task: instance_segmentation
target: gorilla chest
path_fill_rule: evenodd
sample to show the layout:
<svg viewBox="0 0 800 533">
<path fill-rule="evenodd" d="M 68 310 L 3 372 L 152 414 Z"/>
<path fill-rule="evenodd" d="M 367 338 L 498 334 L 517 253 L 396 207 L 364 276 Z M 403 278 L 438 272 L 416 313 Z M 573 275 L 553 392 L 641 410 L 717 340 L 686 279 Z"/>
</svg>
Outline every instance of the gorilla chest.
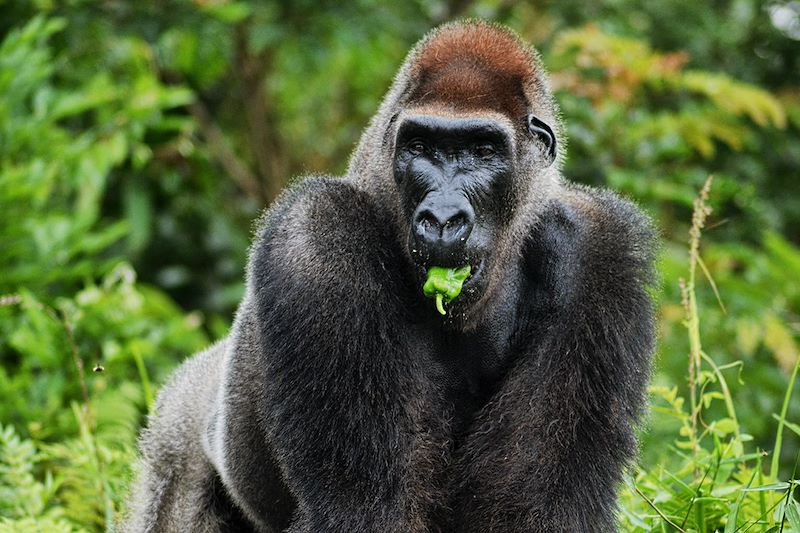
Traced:
<svg viewBox="0 0 800 533">
<path fill-rule="evenodd" d="M 412 351 L 423 361 L 422 368 L 426 368 L 427 380 L 437 389 L 439 398 L 445 403 L 440 411 L 449 415 L 452 432 L 456 436 L 467 431 L 475 418 L 502 386 L 514 363 L 523 351 L 518 334 L 523 320 L 527 321 L 529 317 L 521 317 L 517 309 L 520 296 L 526 293 L 528 285 L 516 266 L 510 272 L 496 299 L 498 303 L 488 310 L 475 328 L 468 331 L 449 329 L 443 326 L 437 315 L 435 320 L 414 324 L 409 340 L 416 345 Z"/>
<path fill-rule="evenodd" d="M 445 401 L 445 411 L 450 413 L 453 431 L 457 434 L 466 430 L 474 417 L 489 400 L 501 384 L 514 357 L 513 350 L 510 346 L 507 332 L 501 329 L 492 331 L 477 331 L 469 334 L 463 333 L 429 332 L 424 352 L 430 380 L 440 392 L 440 397 Z"/>
</svg>

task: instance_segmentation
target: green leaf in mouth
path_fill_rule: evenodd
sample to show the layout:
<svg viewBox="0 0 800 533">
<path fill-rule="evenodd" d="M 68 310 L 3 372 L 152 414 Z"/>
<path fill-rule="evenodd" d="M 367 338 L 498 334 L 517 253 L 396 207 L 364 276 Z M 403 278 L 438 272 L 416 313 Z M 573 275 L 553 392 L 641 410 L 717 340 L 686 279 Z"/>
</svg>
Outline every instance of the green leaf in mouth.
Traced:
<svg viewBox="0 0 800 533">
<path fill-rule="evenodd" d="M 423 287 L 423 292 L 426 297 L 435 298 L 436 302 L 436 307 L 442 316 L 446 314 L 443 304 L 451 302 L 460 294 L 463 284 L 469 276 L 472 268 L 468 265 L 456 269 L 452 268 L 436 267 L 432 267 L 428 270 L 427 279 Z"/>
</svg>

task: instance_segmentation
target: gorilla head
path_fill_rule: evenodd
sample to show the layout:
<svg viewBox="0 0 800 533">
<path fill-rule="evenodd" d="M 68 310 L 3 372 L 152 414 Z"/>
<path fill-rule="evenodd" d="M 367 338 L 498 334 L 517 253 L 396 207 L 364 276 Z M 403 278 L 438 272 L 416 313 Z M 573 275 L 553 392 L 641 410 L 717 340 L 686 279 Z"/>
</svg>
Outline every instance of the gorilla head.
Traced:
<svg viewBox="0 0 800 533">
<path fill-rule="evenodd" d="M 540 64 L 533 51 L 507 30 L 477 24 L 445 26 L 421 42 L 410 54 L 384 104 L 354 156 L 351 175 L 363 176 L 363 185 L 382 198 L 382 205 L 394 208 L 399 242 L 404 243 L 420 287 L 430 267 L 472 267 L 461 296 L 452 303 L 451 314 L 470 319 L 492 297 L 499 274 L 506 271 L 507 262 L 517 255 L 522 237 L 559 179 L 556 148 L 557 112 L 552 97 L 544 84 Z M 375 153 L 384 153 L 385 161 L 375 162 Z M 367 152 L 373 155 L 369 164 L 364 157 Z M 380 139 L 381 147 L 369 143 Z"/>
</svg>

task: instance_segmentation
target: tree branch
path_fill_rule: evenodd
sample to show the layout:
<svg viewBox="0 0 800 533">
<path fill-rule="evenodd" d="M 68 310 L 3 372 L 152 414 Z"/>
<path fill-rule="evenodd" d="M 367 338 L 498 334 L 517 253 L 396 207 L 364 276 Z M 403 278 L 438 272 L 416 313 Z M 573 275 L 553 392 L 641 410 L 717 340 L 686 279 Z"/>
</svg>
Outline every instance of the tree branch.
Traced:
<svg viewBox="0 0 800 533">
<path fill-rule="evenodd" d="M 275 130 L 275 119 L 267 105 L 265 90 L 265 77 L 272 63 L 272 52 L 268 49 L 254 57 L 250 52 L 248 46 L 248 25 L 244 23 L 236 28 L 236 46 L 235 67 L 242 84 L 244 113 L 247 124 L 247 138 L 260 176 L 262 197 L 267 204 L 275 199 L 285 184 L 288 170 L 284 148 Z"/>
<path fill-rule="evenodd" d="M 208 145 L 209 150 L 214 157 L 242 191 L 250 197 L 260 201 L 265 200 L 259 180 L 250 170 L 236 155 L 228 145 L 222 131 L 213 121 L 206 107 L 200 101 L 196 101 L 188 107 Z"/>
</svg>

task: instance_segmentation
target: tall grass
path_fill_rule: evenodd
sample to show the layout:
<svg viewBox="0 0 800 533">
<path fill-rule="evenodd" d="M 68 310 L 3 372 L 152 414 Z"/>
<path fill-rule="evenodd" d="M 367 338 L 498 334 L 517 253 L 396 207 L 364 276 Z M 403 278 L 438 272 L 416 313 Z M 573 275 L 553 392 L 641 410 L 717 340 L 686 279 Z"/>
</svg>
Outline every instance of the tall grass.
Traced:
<svg viewBox="0 0 800 533">
<path fill-rule="evenodd" d="M 800 505 L 793 495 L 798 483 L 796 468 L 781 482 L 778 464 L 784 435 L 787 428 L 800 436 L 800 428 L 786 419 L 800 360 L 795 363 L 784 398 L 781 413 L 774 416 L 778 421 L 770 468 L 765 470 L 764 460 L 770 453 L 748 445 L 753 439 L 742 431 L 726 376 L 730 370 L 741 370 L 742 362 L 720 365 L 703 349 L 696 292 L 699 271 L 703 274 L 720 302 L 721 312 L 725 312 L 720 295 L 700 252 L 702 233 L 711 210 L 708 202 L 712 181 L 710 176 L 695 201 L 689 240 L 688 278 L 680 280 L 685 325 L 689 344 L 687 379 L 688 408 L 677 386 L 651 386 L 654 413 L 660 420 L 671 419 L 678 422 L 678 433 L 659 463 L 651 467 L 642 464 L 629 480 L 622 497 L 620 517 L 622 529 L 629 532 L 758 533 L 800 533 Z"/>
</svg>

